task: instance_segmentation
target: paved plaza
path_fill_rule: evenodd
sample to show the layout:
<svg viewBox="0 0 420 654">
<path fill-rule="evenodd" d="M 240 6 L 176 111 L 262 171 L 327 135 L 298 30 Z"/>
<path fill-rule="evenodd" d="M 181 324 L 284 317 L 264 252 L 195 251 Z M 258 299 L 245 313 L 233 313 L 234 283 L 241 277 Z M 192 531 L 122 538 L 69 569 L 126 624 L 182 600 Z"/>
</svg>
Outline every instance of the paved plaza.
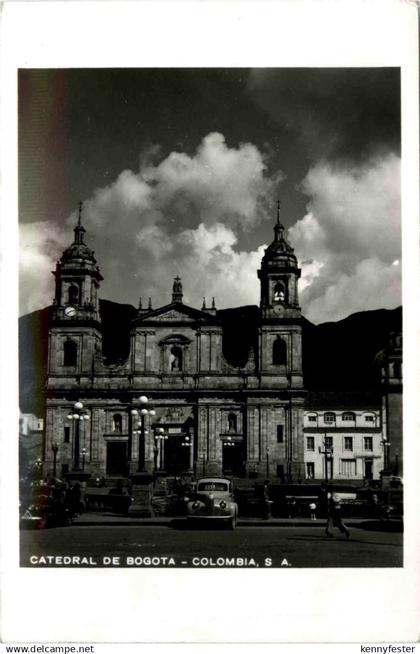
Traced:
<svg viewBox="0 0 420 654">
<path fill-rule="evenodd" d="M 148 568 L 153 567 L 175 567 L 224 568 L 228 567 L 267 568 L 286 566 L 299 568 L 338 567 L 398 567 L 403 565 L 403 534 L 396 531 L 385 531 L 380 525 L 373 523 L 350 524 L 351 534 L 348 540 L 336 530 L 334 538 L 326 538 L 324 531 L 325 526 L 323 521 L 316 525 L 266 524 L 247 526 L 242 522 L 235 532 L 219 528 L 210 529 L 206 526 L 190 529 L 183 519 L 173 519 L 164 524 L 90 525 L 84 524 L 45 530 L 21 530 L 21 565 L 41 568 L 52 566 L 110 567 L 109 559 L 116 556 L 115 565 L 122 567 Z"/>
</svg>

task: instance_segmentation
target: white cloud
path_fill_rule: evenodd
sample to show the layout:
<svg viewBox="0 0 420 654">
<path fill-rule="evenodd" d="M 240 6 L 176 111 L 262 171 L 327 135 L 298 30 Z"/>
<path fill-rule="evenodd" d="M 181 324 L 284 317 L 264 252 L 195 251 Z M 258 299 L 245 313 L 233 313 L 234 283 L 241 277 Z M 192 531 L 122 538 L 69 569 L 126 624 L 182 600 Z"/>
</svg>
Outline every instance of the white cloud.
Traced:
<svg viewBox="0 0 420 654">
<path fill-rule="evenodd" d="M 262 204 L 266 199 L 273 182 L 265 176 L 265 165 L 263 156 L 255 146 L 249 143 L 241 144 L 238 149 L 228 147 L 222 134 L 218 133 L 211 133 L 204 138 L 193 158 L 184 153 L 173 152 L 157 166 L 143 165 L 140 175 L 153 185 L 153 194 L 156 207 L 171 209 L 171 203 L 179 204 L 182 210 L 192 210 L 198 212 L 200 220 L 205 223 L 219 222 L 223 219 L 224 224 L 240 224 L 244 227 L 250 227 L 263 217 Z"/>
<path fill-rule="evenodd" d="M 394 264 L 400 258 L 401 244 L 400 203 L 400 160 L 392 154 L 362 167 L 344 170 L 322 163 L 311 169 L 302 184 L 302 188 L 310 197 L 308 214 L 289 229 L 289 237 L 301 261 L 311 259 L 311 266 L 303 266 L 301 285 L 301 302 L 305 315 L 314 322 L 340 319 L 353 312 L 378 308 L 393 308 L 401 303 L 401 291 L 400 268 Z"/>
<path fill-rule="evenodd" d="M 173 275 L 180 273 L 184 283 L 184 301 L 195 306 L 201 306 L 202 296 L 206 296 L 208 305 L 215 295 L 218 308 L 258 302 L 259 292 L 259 284 L 256 272 L 264 252 L 263 246 L 254 252 L 238 252 L 234 250 L 237 238 L 231 228 L 219 223 L 206 227 L 202 222 L 197 228 L 182 231 L 169 243 L 164 239 L 154 240 L 152 247 L 148 249 L 146 237 L 140 239 L 140 256 L 147 256 L 149 264 L 142 272 L 142 287 L 145 297 L 152 295 L 156 287 L 156 278 L 157 270 L 161 285 L 159 289 L 164 295 L 164 303 L 169 302 Z M 146 236 L 148 231 L 147 227 L 141 235 Z"/>
<path fill-rule="evenodd" d="M 378 308 L 395 308 L 400 302 L 401 285 L 400 272 L 391 264 L 387 264 L 376 258 L 362 260 L 356 265 L 352 274 L 337 274 L 326 288 L 324 294 L 311 300 L 306 315 L 310 320 L 316 323 L 342 319 L 351 313 Z"/>
<path fill-rule="evenodd" d="M 267 217 L 266 208 L 272 194 L 271 190 L 281 177 L 281 172 L 271 179 L 266 175 L 263 154 L 253 144 L 242 144 L 237 148 L 229 148 L 222 134 L 212 133 L 205 137 L 193 156 L 173 151 L 162 162 L 143 161 L 139 172 L 123 171 L 112 185 L 97 190 L 84 206 L 83 223 L 87 229 L 86 241 L 91 244 L 94 238 L 95 253 L 105 278 L 101 296 L 118 301 L 136 303 L 140 295 L 153 297 L 154 305 L 166 303 L 170 298 L 173 275 L 180 274 L 184 281 L 185 297 L 194 306 L 201 305 L 203 294 L 216 295 L 219 307 L 258 302 L 259 295 L 256 271 L 260 262 L 255 252 L 238 252 L 236 230 L 250 229 Z M 68 220 L 69 227 L 77 220 L 74 213 Z"/>
<path fill-rule="evenodd" d="M 20 283 L 19 305 L 21 313 L 27 313 L 51 304 L 52 299 L 53 279 L 51 272 L 55 269 L 56 263 L 67 243 L 65 232 L 46 221 L 28 224 L 21 224 L 20 229 L 20 247 L 19 251 Z"/>
<path fill-rule="evenodd" d="M 154 306 L 166 304 L 171 298 L 172 279 L 177 273 L 184 279 L 184 300 L 193 306 L 201 306 L 202 296 L 215 296 L 218 308 L 259 303 L 259 282 L 256 273 L 264 253 L 263 245 L 252 251 L 239 251 L 238 230 L 253 228 L 273 214 L 269 204 L 281 176 L 280 171 L 268 178 L 263 156 L 253 144 L 245 144 L 230 149 L 221 134 L 211 134 L 204 138 L 194 155 L 173 152 L 158 164 L 144 160 L 139 172 L 123 171 L 113 183 L 94 192 L 84 205 L 83 222 L 87 230 L 86 243 L 93 248 L 105 279 L 101 288 L 101 296 L 111 300 L 135 304 L 139 296 L 152 297 Z M 400 304 L 400 235 L 399 160 L 392 155 L 362 167 L 344 170 L 322 162 L 313 167 L 302 182 L 302 190 L 309 196 L 308 213 L 288 230 L 288 238 L 302 263 L 301 304 L 304 315 L 314 322 L 340 319 L 352 312 L 382 307 L 391 308 Z M 66 235 L 49 222 L 21 226 L 21 308 L 24 313 L 51 303 L 53 295 L 53 278 L 50 272 L 64 249 L 70 243 L 69 232 L 77 220 L 75 214 L 69 217 Z"/>
<path fill-rule="evenodd" d="M 212 133 L 205 137 L 193 155 L 173 151 L 162 161 L 155 163 L 156 151 L 144 153 L 139 173 L 124 170 L 112 184 L 96 190 L 84 204 L 83 223 L 87 230 L 86 243 L 93 248 L 105 279 L 101 288 L 101 296 L 115 301 L 136 303 L 140 295 L 153 297 L 155 306 L 169 302 L 173 276 L 178 273 L 183 277 L 186 299 L 194 306 L 201 305 L 203 294 L 216 295 L 219 307 L 258 302 L 259 295 L 257 273 L 263 249 L 255 252 L 239 252 L 237 246 L 237 231 L 250 229 L 267 217 L 267 205 L 272 195 L 272 189 L 282 177 L 280 170 L 271 179 L 267 174 L 263 155 L 253 144 L 245 143 L 236 148 L 228 147 L 222 134 Z M 22 261 L 22 311 L 29 311 L 52 301 L 53 285 L 49 273 L 70 239 L 57 241 L 55 248 L 47 247 L 48 223 L 38 226 L 22 226 L 22 237 L 26 244 L 26 262 L 31 258 L 39 258 L 39 275 L 32 277 L 24 272 L 29 264 Z M 78 215 L 74 212 L 67 221 L 68 230 L 74 226 Z M 28 230 L 37 236 L 33 239 L 28 238 Z"/>
</svg>

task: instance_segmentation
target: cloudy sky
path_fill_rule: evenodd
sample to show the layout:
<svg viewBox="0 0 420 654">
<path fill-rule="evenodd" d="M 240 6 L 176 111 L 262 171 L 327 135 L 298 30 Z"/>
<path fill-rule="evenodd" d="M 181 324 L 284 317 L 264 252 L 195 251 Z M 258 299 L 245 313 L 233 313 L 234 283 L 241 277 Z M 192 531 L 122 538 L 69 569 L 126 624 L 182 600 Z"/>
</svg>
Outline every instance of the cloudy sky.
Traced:
<svg viewBox="0 0 420 654">
<path fill-rule="evenodd" d="M 282 221 L 302 268 L 300 299 L 304 315 L 314 323 L 336 320 L 360 310 L 397 307 L 401 302 L 400 239 L 400 113 L 398 69 L 181 69 L 21 70 L 19 80 L 20 309 L 22 314 L 51 304 L 53 293 L 53 268 L 63 249 L 71 243 L 79 199 L 84 202 L 83 218 L 87 244 L 94 249 L 104 278 L 100 297 L 134 305 L 151 295 L 154 307 L 169 303 L 173 275 L 182 276 L 185 303 L 200 307 L 203 296 L 216 298 L 217 308 L 259 303 L 259 284 L 256 272 L 265 248 L 272 241 L 277 199 L 282 201 Z"/>
</svg>

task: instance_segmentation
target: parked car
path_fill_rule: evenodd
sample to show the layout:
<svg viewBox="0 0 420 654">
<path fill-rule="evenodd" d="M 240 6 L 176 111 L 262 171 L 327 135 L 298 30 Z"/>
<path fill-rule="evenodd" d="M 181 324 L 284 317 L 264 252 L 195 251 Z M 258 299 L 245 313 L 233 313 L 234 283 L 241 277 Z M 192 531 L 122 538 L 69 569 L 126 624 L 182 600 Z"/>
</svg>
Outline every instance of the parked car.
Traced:
<svg viewBox="0 0 420 654">
<path fill-rule="evenodd" d="M 197 481 L 195 493 L 187 499 L 187 520 L 194 520 L 225 522 L 232 530 L 236 527 L 238 512 L 238 507 L 234 499 L 233 494 L 232 482 L 228 479 L 224 478 L 202 478 Z"/>
<path fill-rule="evenodd" d="M 45 486 L 33 489 L 32 497 L 30 502 L 21 507 L 20 526 L 25 529 L 40 529 L 50 527 L 66 526 L 70 524 L 74 516 L 73 508 L 66 500 L 64 490 L 61 486 L 51 487 Z"/>
</svg>

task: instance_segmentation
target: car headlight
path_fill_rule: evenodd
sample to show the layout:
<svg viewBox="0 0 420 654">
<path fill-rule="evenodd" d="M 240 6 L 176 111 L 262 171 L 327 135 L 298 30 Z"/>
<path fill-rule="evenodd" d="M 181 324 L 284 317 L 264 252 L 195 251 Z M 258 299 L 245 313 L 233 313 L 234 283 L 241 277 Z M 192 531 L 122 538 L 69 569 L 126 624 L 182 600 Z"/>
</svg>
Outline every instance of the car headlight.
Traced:
<svg viewBox="0 0 420 654">
<path fill-rule="evenodd" d="M 221 509 L 225 509 L 226 507 L 226 502 L 222 500 L 219 505 Z"/>
<path fill-rule="evenodd" d="M 197 501 L 194 501 L 192 505 L 192 508 L 197 509 L 200 505 L 201 504 Z"/>
</svg>

